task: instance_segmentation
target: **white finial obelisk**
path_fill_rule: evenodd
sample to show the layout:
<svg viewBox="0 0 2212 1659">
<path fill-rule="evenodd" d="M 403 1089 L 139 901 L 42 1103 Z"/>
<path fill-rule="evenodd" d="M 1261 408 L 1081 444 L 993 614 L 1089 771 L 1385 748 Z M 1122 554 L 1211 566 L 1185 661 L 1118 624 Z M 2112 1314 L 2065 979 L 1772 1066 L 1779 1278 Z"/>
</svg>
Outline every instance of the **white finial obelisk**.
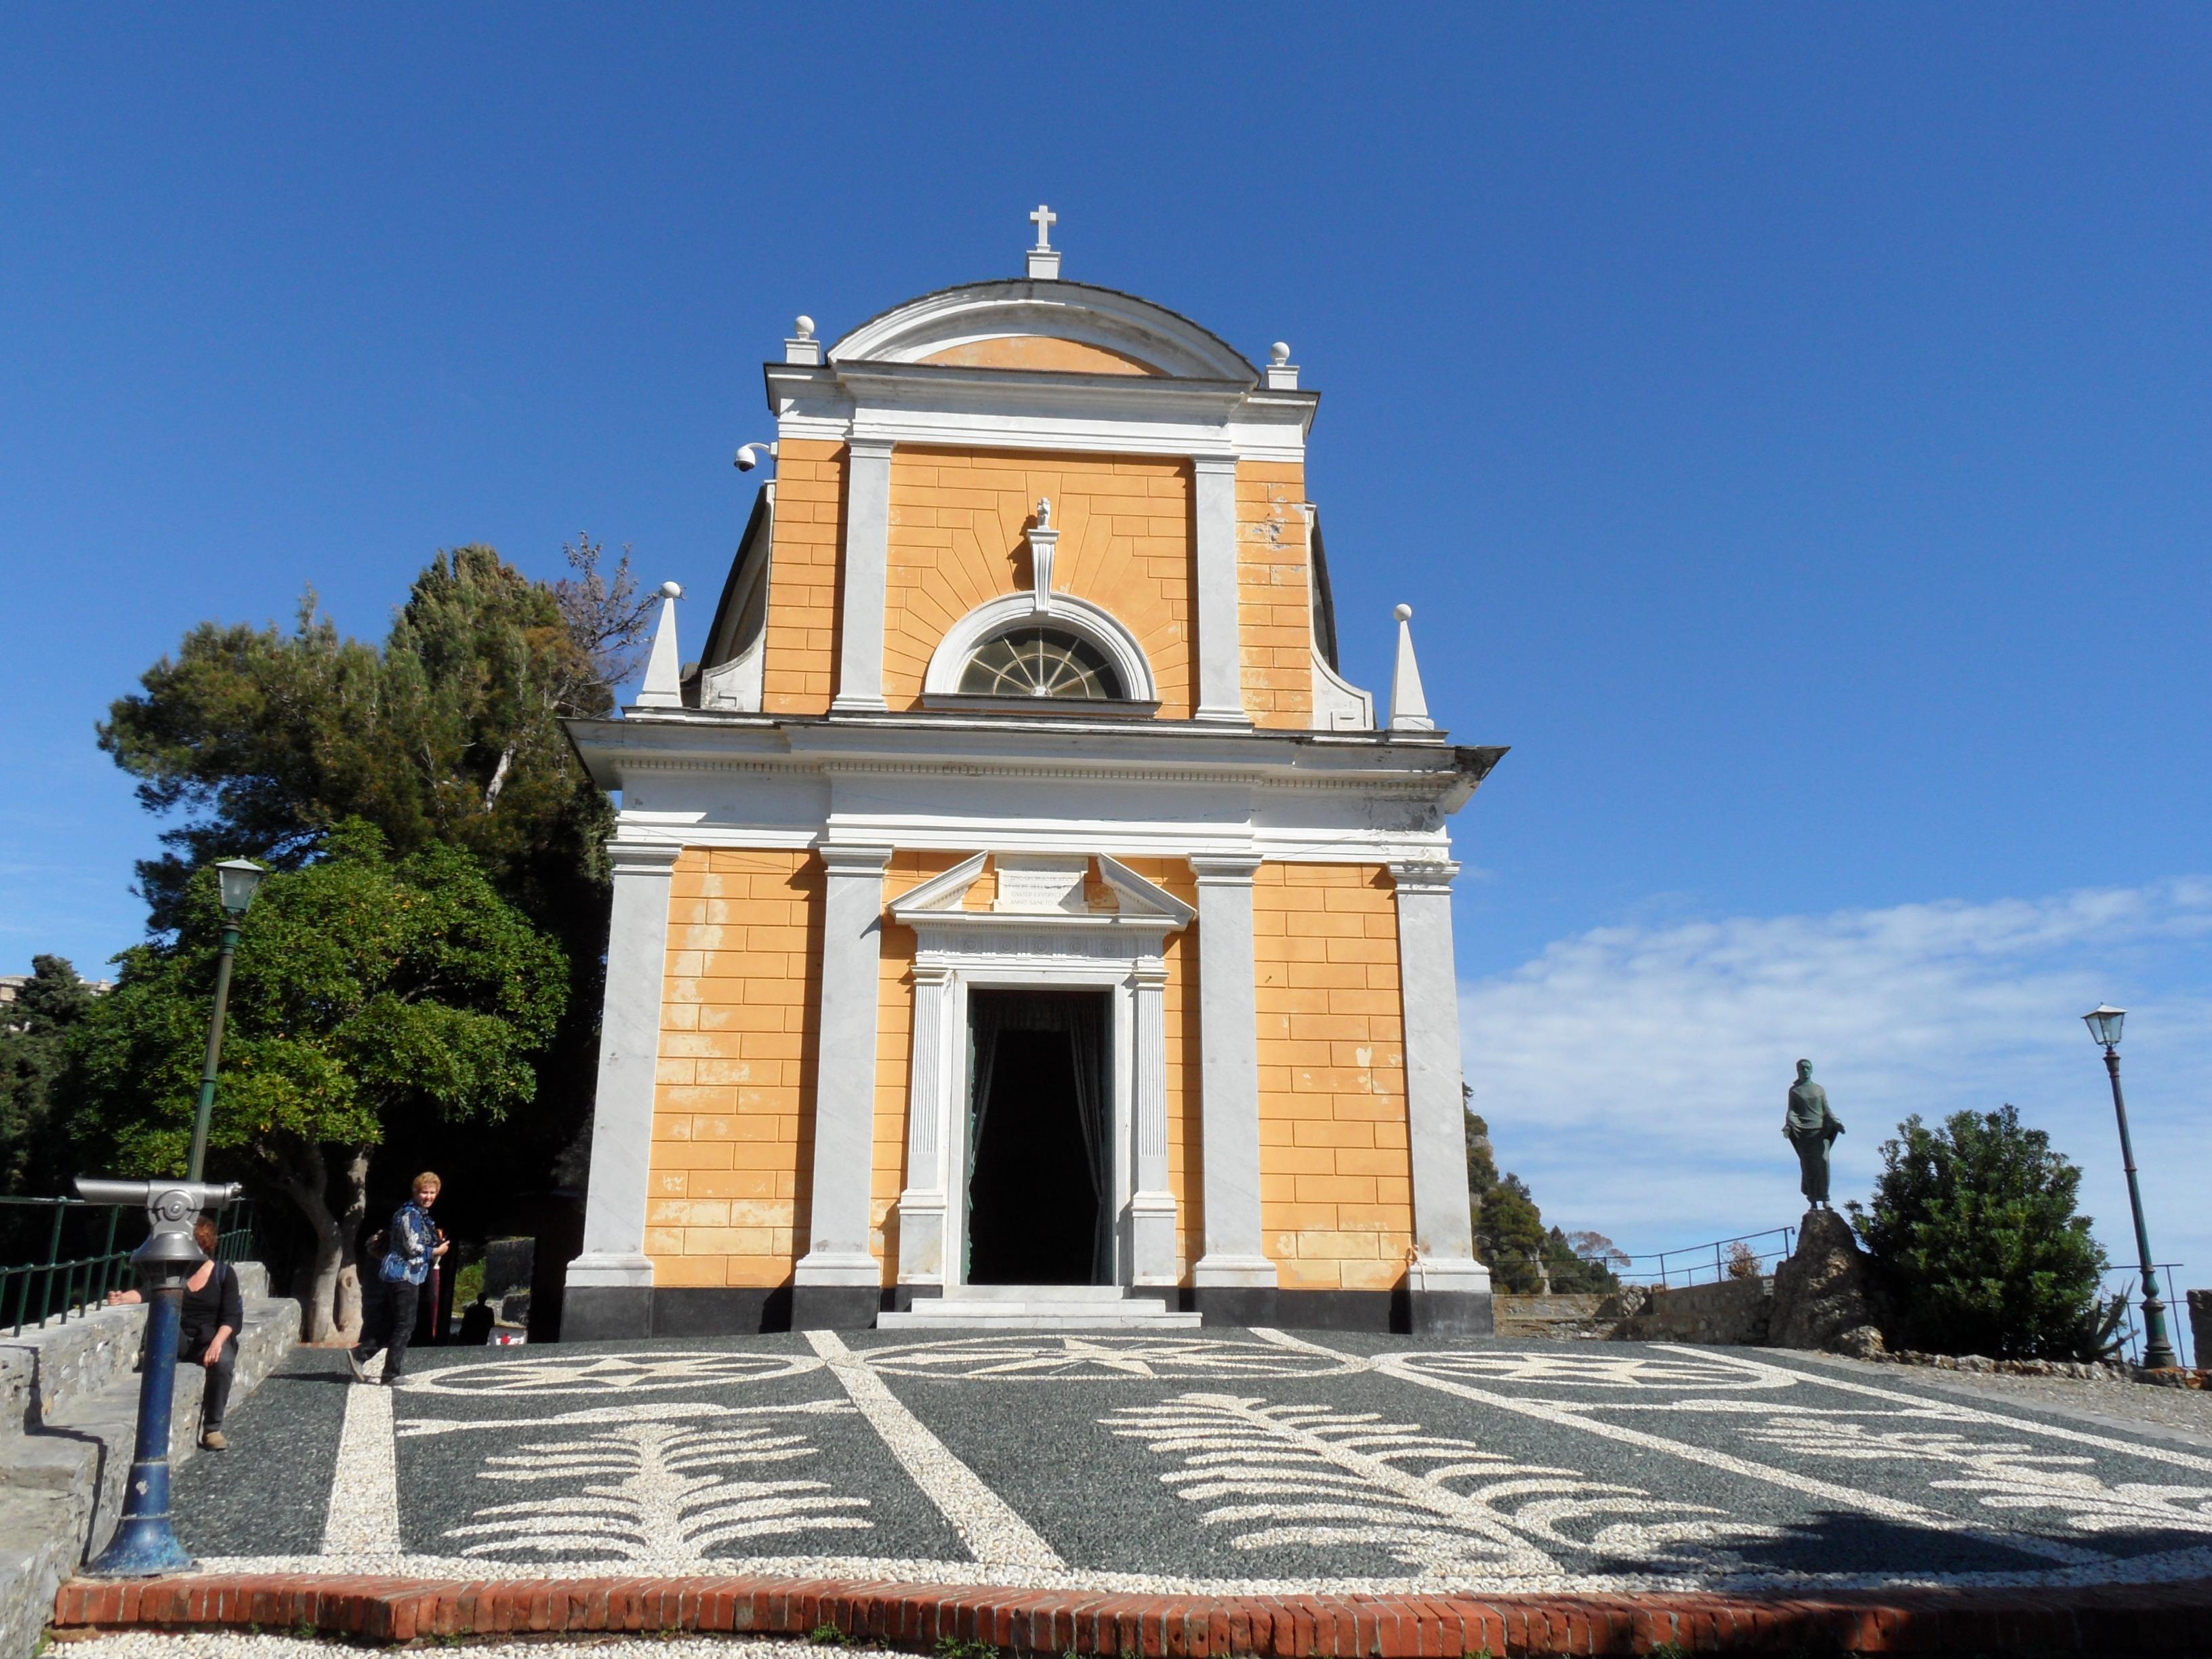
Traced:
<svg viewBox="0 0 2212 1659">
<path fill-rule="evenodd" d="M 1393 681 L 1390 730 L 1434 731 L 1435 723 L 1429 714 L 1409 627 L 1413 609 L 1409 605 L 1399 604 L 1394 611 L 1400 627 Z"/>
<path fill-rule="evenodd" d="M 1037 240 L 1028 254 L 1028 275 L 1032 279 L 1055 280 L 1059 277 L 1060 253 L 1050 244 L 1050 229 L 1059 217 L 1046 204 L 1041 204 L 1028 217 L 1037 228 Z"/>
<path fill-rule="evenodd" d="M 678 584 L 672 580 L 662 583 L 659 592 L 664 600 L 642 684 L 634 706 L 644 708 L 681 708 L 683 704 L 681 681 L 681 660 L 678 641 L 675 605 L 683 591 Z"/>
</svg>

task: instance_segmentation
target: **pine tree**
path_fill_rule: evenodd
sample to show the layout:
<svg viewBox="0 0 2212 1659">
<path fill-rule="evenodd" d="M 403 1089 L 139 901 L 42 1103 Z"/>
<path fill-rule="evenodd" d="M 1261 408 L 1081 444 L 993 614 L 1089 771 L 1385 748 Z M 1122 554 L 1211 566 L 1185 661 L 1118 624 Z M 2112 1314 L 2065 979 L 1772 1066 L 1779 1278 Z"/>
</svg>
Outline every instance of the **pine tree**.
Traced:
<svg viewBox="0 0 2212 1659">
<path fill-rule="evenodd" d="M 1995 1113 L 1960 1112 L 1933 1130 L 1915 1114 L 1881 1148 L 1884 1164 L 1870 1206 L 1846 1206 L 1891 1297 L 1905 1343 L 1927 1351 L 2005 1358 L 2080 1358 L 2085 1325 L 2095 1310 L 2106 1255 L 2093 1237 L 2091 1218 L 2075 1213 L 2081 1170 L 2052 1150 L 2046 1133 L 2026 1127 L 2009 1103 Z"/>
</svg>

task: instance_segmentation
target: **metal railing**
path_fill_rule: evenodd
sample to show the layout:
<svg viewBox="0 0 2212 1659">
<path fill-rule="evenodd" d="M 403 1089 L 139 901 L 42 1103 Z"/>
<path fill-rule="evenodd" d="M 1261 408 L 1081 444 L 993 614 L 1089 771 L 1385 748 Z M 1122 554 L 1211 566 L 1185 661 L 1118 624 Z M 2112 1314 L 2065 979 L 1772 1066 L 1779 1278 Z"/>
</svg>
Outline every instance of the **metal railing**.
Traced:
<svg viewBox="0 0 2212 1659">
<path fill-rule="evenodd" d="M 1793 1252 L 1796 1227 L 1784 1226 L 1658 1252 L 1636 1254 L 1625 1252 L 1582 1258 L 1609 1267 L 1623 1283 L 1670 1288 L 1746 1275 L 1739 1264 L 1749 1263 L 1761 1276 L 1771 1272 L 1771 1263 L 1788 1257 Z M 1779 1238 L 1779 1247 L 1753 1249 L 1754 1243 Z M 1747 1247 L 1740 1255 L 1729 1248 L 1740 1244 Z M 1638 1268 L 1637 1263 L 1656 1264 Z"/>
<path fill-rule="evenodd" d="M 2118 1334 L 2121 1354 L 2130 1364 L 2141 1364 L 2146 1336 L 2138 1320 L 2140 1268 L 2112 1267 L 2104 1273 L 2101 1289 L 2107 1301 L 2116 1296 L 2123 1299 L 2124 1310 Z M 2186 1297 L 2176 1288 L 2178 1271 L 2186 1263 L 2153 1263 L 2160 1279 L 2169 1337 L 2183 1365 L 2193 1364 Z"/>
<path fill-rule="evenodd" d="M 137 1206 L 96 1204 L 74 1198 L 0 1198 L 0 1214 L 7 1211 L 51 1212 L 52 1218 L 42 1258 L 0 1267 L 0 1322 L 11 1325 L 10 1334 L 19 1335 L 27 1324 L 42 1328 L 56 1317 L 62 1321 L 103 1304 L 109 1292 L 133 1285 L 130 1256 L 143 1237 L 143 1224 L 132 1227 L 130 1245 L 118 1249 L 116 1237 L 126 1213 L 143 1224 L 143 1212 Z M 253 1248 L 252 1201 L 243 1200 L 225 1210 L 216 1253 L 218 1261 L 234 1261 L 248 1257 Z M 65 1256 L 62 1252 L 65 1225 L 73 1212 L 106 1211 L 104 1236 L 95 1221 L 94 1233 L 104 1240 L 96 1250 Z"/>
</svg>

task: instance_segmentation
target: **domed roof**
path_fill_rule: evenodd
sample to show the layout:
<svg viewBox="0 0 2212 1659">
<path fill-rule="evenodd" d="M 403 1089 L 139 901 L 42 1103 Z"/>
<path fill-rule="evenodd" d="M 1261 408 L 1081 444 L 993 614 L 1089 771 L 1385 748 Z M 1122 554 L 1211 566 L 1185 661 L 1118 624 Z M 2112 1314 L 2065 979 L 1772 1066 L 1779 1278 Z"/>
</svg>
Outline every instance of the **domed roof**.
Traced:
<svg viewBox="0 0 2212 1659">
<path fill-rule="evenodd" d="M 1059 280 L 1012 279 L 949 287 L 906 301 L 860 324 L 829 348 L 832 363 L 881 362 L 1149 375 L 1257 385 L 1259 372 L 1243 355 L 1207 329 L 1152 301 L 1112 289 Z"/>
</svg>

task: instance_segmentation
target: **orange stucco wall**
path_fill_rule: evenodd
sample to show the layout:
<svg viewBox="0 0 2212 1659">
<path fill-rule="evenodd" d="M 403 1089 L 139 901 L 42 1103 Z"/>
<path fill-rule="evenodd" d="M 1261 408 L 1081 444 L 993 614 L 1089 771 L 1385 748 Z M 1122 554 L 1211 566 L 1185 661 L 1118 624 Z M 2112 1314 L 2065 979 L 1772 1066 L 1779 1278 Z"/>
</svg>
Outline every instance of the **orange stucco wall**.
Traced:
<svg viewBox="0 0 2212 1659">
<path fill-rule="evenodd" d="M 1412 1196 L 1395 895 L 1386 866 L 1267 863 L 1255 876 L 1255 918 L 1261 1095 L 1261 1162 L 1264 1247 L 1285 1289 L 1387 1290 L 1402 1279 L 1413 1244 Z"/>
<path fill-rule="evenodd" d="M 1032 580 L 1025 533 L 1040 497 L 1050 497 L 1058 539 L 1054 587 L 1091 600 L 1112 612 L 1137 638 L 1158 680 L 1163 718 L 1188 718 L 1192 711 L 1190 651 L 1193 583 L 1190 468 L 1178 460 L 959 452 L 901 447 L 892 454 L 884 696 L 894 709 L 917 705 L 930 657 L 952 623 L 991 599 L 1029 587 Z"/>
<path fill-rule="evenodd" d="M 1107 348 L 1069 339 L 1047 336 L 1007 336 L 980 340 L 947 348 L 922 359 L 926 364 L 1027 370 L 1156 375 L 1161 371 L 1132 356 Z"/>
<path fill-rule="evenodd" d="M 816 1052 L 812 1016 L 820 986 L 823 873 L 819 860 L 807 852 L 687 849 L 674 868 L 645 1249 L 654 1262 L 656 1284 L 667 1286 L 775 1286 L 787 1281 L 805 1231 Z"/>
<path fill-rule="evenodd" d="M 842 544 L 843 445 L 818 441 L 781 440 L 779 445 L 763 683 L 765 713 L 817 715 L 826 712 L 835 689 L 838 567 Z"/>
<path fill-rule="evenodd" d="M 1237 485 L 1241 670 L 1244 707 L 1257 726 L 1307 730 L 1313 725 L 1310 594 L 1304 466 L 1296 463 L 1244 461 L 1237 467 Z"/>
</svg>

